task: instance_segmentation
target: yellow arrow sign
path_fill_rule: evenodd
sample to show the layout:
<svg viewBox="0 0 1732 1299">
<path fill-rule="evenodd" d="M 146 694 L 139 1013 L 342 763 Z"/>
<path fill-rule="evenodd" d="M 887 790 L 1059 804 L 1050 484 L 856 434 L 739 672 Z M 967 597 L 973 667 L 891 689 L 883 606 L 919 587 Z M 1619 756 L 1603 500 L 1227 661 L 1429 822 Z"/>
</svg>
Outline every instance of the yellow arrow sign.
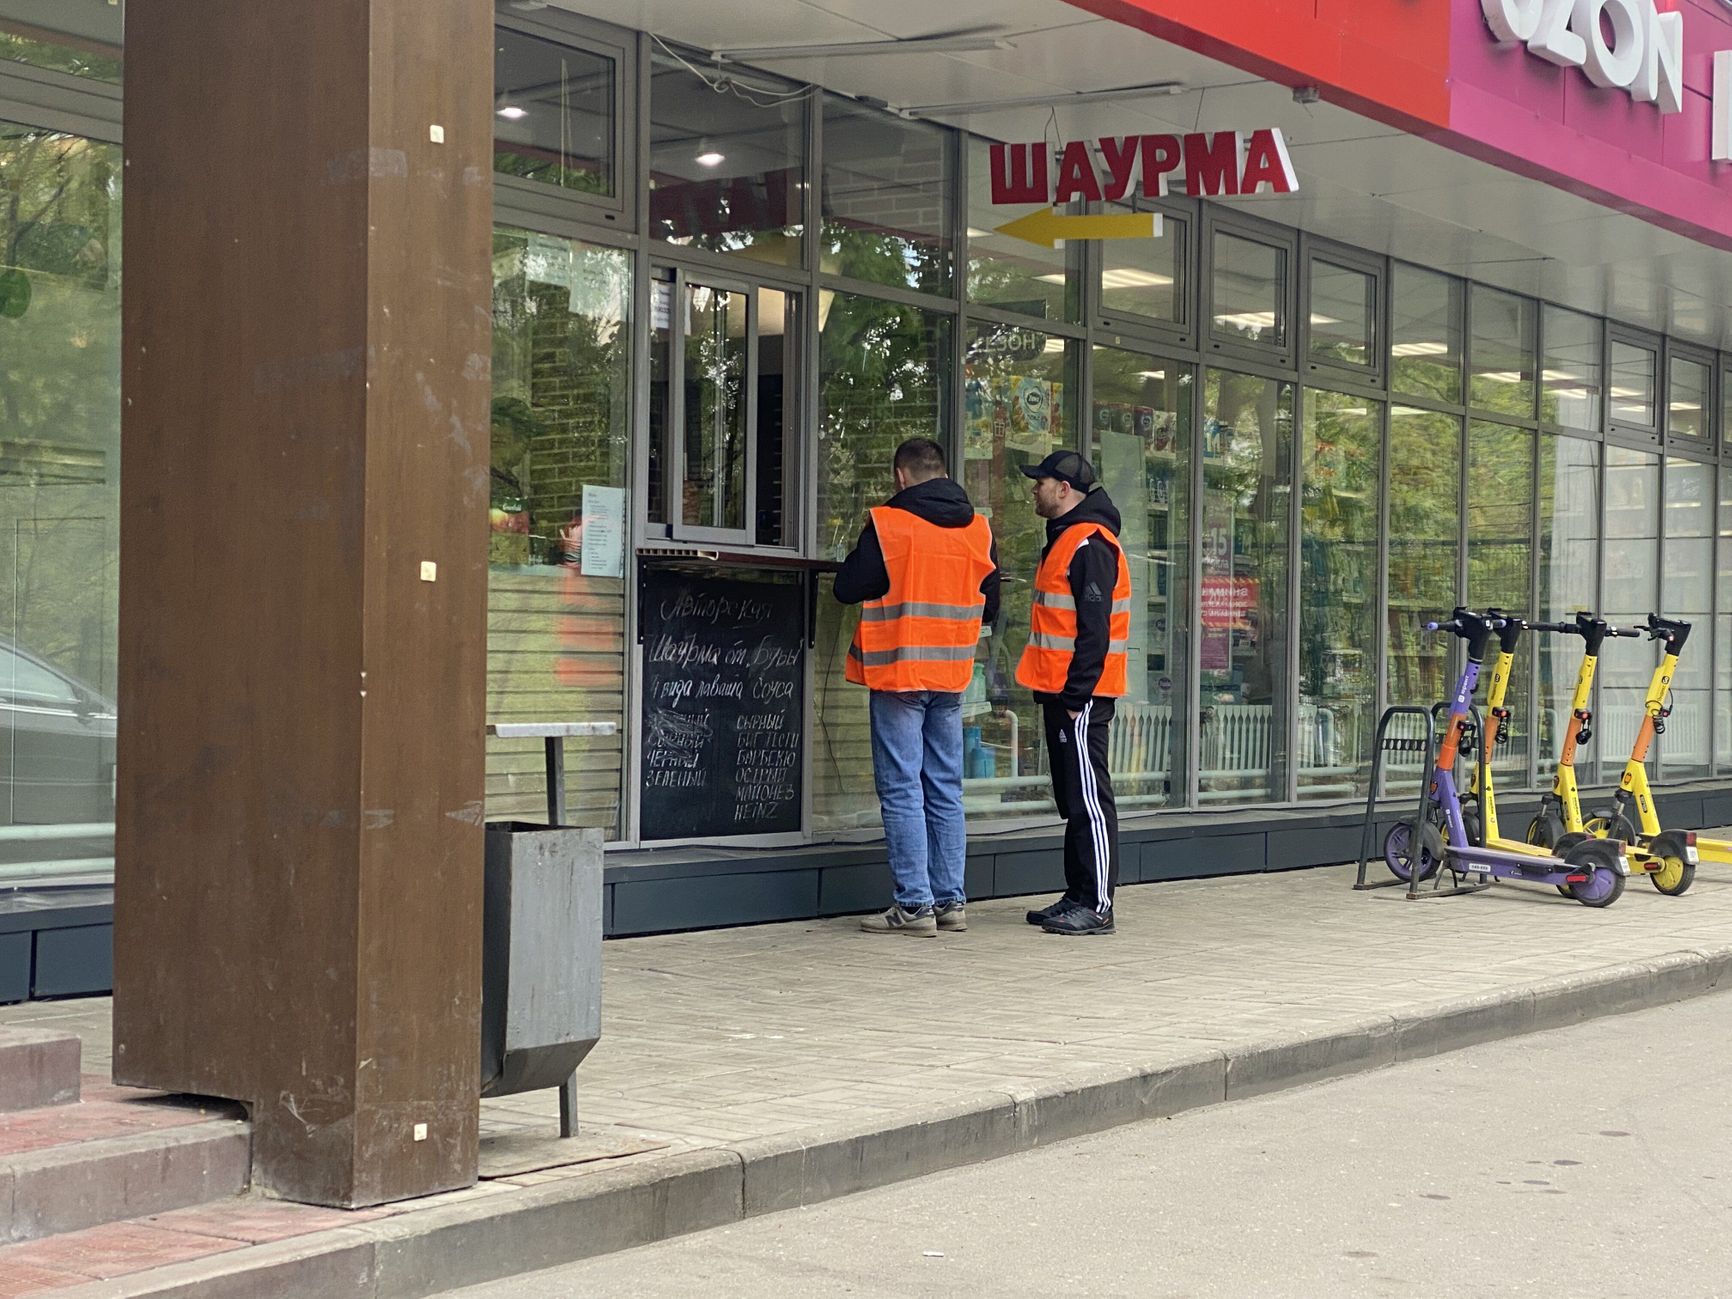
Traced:
<svg viewBox="0 0 1732 1299">
<path fill-rule="evenodd" d="M 1162 230 L 1161 217 L 1154 213 L 1136 213 L 1101 215 L 1070 215 L 1057 213 L 1048 208 L 1041 208 L 995 229 L 998 233 L 1052 249 L 1060 241 L 1158 237 Z"/>
</svg>

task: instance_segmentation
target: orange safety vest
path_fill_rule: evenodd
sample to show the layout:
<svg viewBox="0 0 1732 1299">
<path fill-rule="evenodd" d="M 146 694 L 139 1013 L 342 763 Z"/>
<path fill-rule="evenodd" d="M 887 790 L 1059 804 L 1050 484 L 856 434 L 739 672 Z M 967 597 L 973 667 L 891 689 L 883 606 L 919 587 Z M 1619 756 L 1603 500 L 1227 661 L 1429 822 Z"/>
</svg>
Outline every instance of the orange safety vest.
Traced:
<svg viewBox="0 0 1732 1299">
<path fill-rule="evenodd" d="M 991 530 L 985 518 L 979 515 L 963 528 L 943 528 L 900 508 L 878 507 L 869 511 L 891 582 L 885 596 L 864 603 L 845 665 L 846 680 L 877 690 L 899 692 L 923 690 L 961 692 L 970 684 L 985 602 L 980 585 L 993 570 Z"/>
<path fill-rule="evenodd" d="M 1114 586 L 1109 626 L 1109 645 L 1101 676 L 1092 694 L 1104 697 L 1120 697 L 1126 694 L 1132 589 L 1128 566 L 1111 532 L 1098 523 L 1079 523 L 1064 529 L 1037 570 L 1031 615 L 1031 633 L 1015 674 L 1018 683 L 1039 693 L 1061 694 L 1066 687 L 1078 629 L 1075 603 L 1068 573 L 1077 549 L 1097 536 L 1119 553 L 1118 573 Z"/>
</svg>

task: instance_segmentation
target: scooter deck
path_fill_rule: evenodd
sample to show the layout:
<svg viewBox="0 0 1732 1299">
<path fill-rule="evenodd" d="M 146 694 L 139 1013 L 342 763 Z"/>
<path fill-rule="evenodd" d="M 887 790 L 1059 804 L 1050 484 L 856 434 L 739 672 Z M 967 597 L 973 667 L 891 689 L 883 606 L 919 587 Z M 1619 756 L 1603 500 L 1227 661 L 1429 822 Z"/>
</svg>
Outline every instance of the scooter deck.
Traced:
<svg viewBox="0 0 1732 1299">
<path fill-rule="evenodd" d="M 1445 849 L 1445 865 L 1462 873 L 1487 873 L 1544 883 L 1562 883 L 1564 876 L 1583 873 L 1545 851 L 1538 853 L 1508 851 L 1498 848 L 1472 846 L 1461 848 L 1448 844 Z"/>
</svg>

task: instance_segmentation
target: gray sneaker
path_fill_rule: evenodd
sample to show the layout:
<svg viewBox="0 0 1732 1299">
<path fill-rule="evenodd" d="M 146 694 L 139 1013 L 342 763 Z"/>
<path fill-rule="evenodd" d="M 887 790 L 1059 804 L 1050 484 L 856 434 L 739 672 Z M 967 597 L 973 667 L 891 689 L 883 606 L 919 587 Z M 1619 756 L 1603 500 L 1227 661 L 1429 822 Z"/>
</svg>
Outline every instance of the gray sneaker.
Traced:
<svg viewBox="0 0 1732 1299">
<path fill-rule="evenodd" d="M 936 924 L 939 931 L 954 932 L 964 931 L 968 928 L 964 902 L 949 903 L 935 907 Z"/>
<path fill-rule="evenodd" d="M 889 934 L 899 933 L 923 937 L 937 937 L 938 921 L 931 906 L 915 911 L 906 910 L 898 905 L 893 905 L 881 914 L 865 917 L 860 922 L 861 929 L 866 933 Z"/>
</svg>

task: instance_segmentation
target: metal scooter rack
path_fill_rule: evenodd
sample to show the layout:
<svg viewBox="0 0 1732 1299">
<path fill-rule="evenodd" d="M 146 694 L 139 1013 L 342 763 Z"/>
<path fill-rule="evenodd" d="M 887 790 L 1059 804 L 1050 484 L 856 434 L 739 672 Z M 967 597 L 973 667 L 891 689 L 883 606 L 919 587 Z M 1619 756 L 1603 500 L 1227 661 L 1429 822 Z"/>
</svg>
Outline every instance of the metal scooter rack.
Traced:
<svg viewBox="0 0 1732 1299">
<path fill-rule="evenodd" d="M 1376 811 L 1385 754 L 1422 752 L 1428 756 L 1420 784 L 1417 808 L 1411 821 L 1410 843 L 1416 846 L 1416 866 L 1429 809 L 1431 790 L 1436 774 L 1437 744 L 1437 715 L 1450 707 L 1446 702 L 1427 708 L 1416 705 L 1396 705 L 1386 708 L 1379 720 L 1374 739 L 1373 762 L 1362 829 L 1361 844 L 1354 891 L 1366 891 L 1407 884 L 1407 900 L 1477 893 L 1492 887 L 1492 879 L 1480 873 L 1476 882 L 1460 882 L 1476 872 L 1457 871 L 1442 861 L 1431 877 L 1431 889 L 1422 891 L 1419 870 L 1414 870 L 1406 882 L 1396 878 L 1368 882 L 1367 875 L 1376 836 Z M 1396 717 L 1419 717 L 1425 730 L 1422 737 L 1388 734 Z M 1475 761 L 1481 772 L 1480 788 L 1484 788 L 1484 745 L 1477 742 L 1482 721 L 1478 707 L 1471 707 L 1468 716 L 1476 738 Z M 1456 883 L 1449 888 L 1442 888 L 1442 877 L 1447 868 Z"/>
</svg>

